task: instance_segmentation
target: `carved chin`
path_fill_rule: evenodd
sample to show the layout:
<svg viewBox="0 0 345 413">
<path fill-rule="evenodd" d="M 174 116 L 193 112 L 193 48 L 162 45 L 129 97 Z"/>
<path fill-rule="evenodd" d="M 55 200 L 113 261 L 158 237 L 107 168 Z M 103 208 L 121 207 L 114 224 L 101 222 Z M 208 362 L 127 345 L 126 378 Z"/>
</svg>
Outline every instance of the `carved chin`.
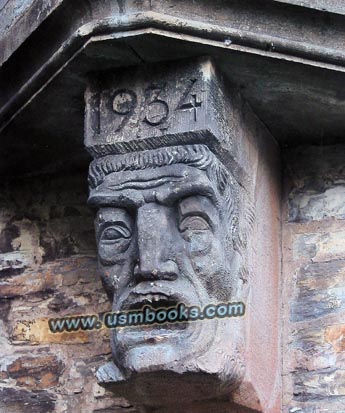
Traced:
<svg viewBox="0 0 345 413">
<path fill-rule="evenodd" d="M 197 353 L 202 353 L 206 350 L 205 345 L 209 344 L 209 340 L 201 337 L 205 335 L 204 326 L 199 322 L 192 322 L 140 327 L 129 327 L 113 332 L 112 338 L 115 358 L 119 365 L 124 371 L 126 375 L 135 372 L 163 370 L 170 370 L 175 371 L 181 367 L 181 363 L 195 357 Z M 214 336 L 215 326 L 211 327 L 211 322 L 208 328 L 207 336 Z"/>
<path fill-rule="evenodd" d="M 189 373 L 202 373 L 216 377 L 222 382 L 230 386 L 236 386 L 244 375 L 241 355 L 236 344 L 229 345 L 229 337 L 224 337 L 220 334 L 223 326 L 219 320 L 208 320 L 204 322 L 189 323 L 178 328 L 169 329 L 168 325 L 163 328 L 162 326 L 131 329 L 124 329 L 113 333 L 112 342 L 116 364 L 128 379 L 132 374 L 150 372 L 172 372 L 180 374 Z M 225 339 L 228 342 L 224 351 Z"/>
</svg>

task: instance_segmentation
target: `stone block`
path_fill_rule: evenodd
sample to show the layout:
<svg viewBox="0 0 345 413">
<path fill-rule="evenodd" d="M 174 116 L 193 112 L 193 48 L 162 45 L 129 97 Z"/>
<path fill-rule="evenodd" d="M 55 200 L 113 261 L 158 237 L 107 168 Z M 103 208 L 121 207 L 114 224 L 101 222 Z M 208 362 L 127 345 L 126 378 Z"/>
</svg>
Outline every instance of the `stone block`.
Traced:
<svg viewBox="0 0 345 413">
<path fill-rule="evenodd" d="M 85 141 L 87 149 L 92 147 L 92 152 L 97 155 L 106 155 L 109 150 L 120 153 L 130 150 L 136 150 L 152 148 L 163 144 L 172 145 L 181 144 L 181 138 L 187 143 L 193 143 L 199 139 L 222 140 L 217 123 L 225 117 L 223 104 L 220 108 L 218 116 L 215 102 L 220 100 L 216 93 L 221 93 L 214 67 L 210 61 L 206 60 L 198 64 L 180 63 L 178 72 L 175 65 L 169 67 L 166 63 L 155 67 L 141 67 L 113 73 L 107 77 L 102 74 L 102 84 L 98 90 L 90 89 L 86 92 L 86 132 Z"/>
<path fill-rule="evenodd" d="M 16 385 L 25 387 L 32 390 L 41 389 L 47 389 L 56 386 L 59 381 L 59 377 L 63 369 L 63 364 L 56 356 L 47 354 L 49 355 L 24 356 L 17 359 L 11 364 L 9 365 L 7 370 L 9 377 L 16 380 Z"/>
<path fill-rule="evenodd" d="M 54 410 L 55 401 L 55 397 L 50 393 L 46 391 L 28 391 L 20 389 L 10 388 L 5 387 L 0 389 L 0 413 L 52 413 Z"/>
<path fill-rule="evenodd" d="M 341 259 L 345 258 L 345 230 L 339 230 L 339 231 L 315 233 L 305 233 L 296 235 L 293 244 L 294 259 L 298 259 L 303 258 L 311 260 L 314 262 L 321 262 Z"/>
<path fill-rule="evenodd" d="M 85 93 L 86 108 L 85 125 L 85 146 L 94 157 L 151 149 L 158 147 L 200 143 L 206 144 L 231 171 L 239 182 L 243 182 L 250 167 L 248 163 L 247 154 L 248 137 L 252 133 L 263 134 L 255 123 L 237 91 L 226 83 L 211 59 L 202 58 L 196 61 L 179 61 L 174 65 L 164 64 L 146 65 L 110 73 L 103 73 L 92 82 Z"/>
<path fill-rule="evenodd" d="M 312 221 L 310 220 L 320 221 L 327 218 L 345 219 L 345 206 L 344 202 L 345 196 L 345 186 L 341 185 L 339 185 L 319 191 L 308 191 L 294 195 L 290 202 L 291 206 L 290 211 L 290 221 Z"/>
<path fill-rule="evenodd" d="M 340 396 L 345 396 L 345 370 L 341 369 L 332 370 L 326 369 L 322 370 L 309 372 L 310 371 L 296 371 L 294 374 L 294 399 L 300 401 L 309 401 L 334 400 L 339 399 Z"/>
<path fill-rule="evenodd" d="M 45 270 L 47 271 L 26 273 L 13 277 L 4 279 L 0 281 L 0 298 L 11 298 L 18 297 L 30 294 L 41 293 L 48 292 L 46 293 L 51 293 L 61 280 L 61 275 L 53 274 L 50 270 Z"/>
<path fill-rule="evenodd" d="M 325 340 L 326 342 L 331 344 L 333 348 L 336 353 L 340 353 L 345 352 L 345 324 L 342 324 L 338 325 L 328 326 L 326 329 L 325 336 Z"/>
<path fill-rule="evenodd" d="M 11 252 L 0 254 L 0 277 L 14 275 L 23 273 L 27 267 L 29 263 L 28 259 L 22 252 L 14 251 L 16 252 Z"/>
<path fill-rule="evenodd" d="M 10 337 L 12 344 L 21 345 L 25 344 L 29 345 L 48 344 L 64 344 L 68 345 L 73 344 L 84 344 L 90 342 L 90 336 L 88 332 L 84 331 L 56 333 L 52 333 L 49 329 L 48 318 L 41 318 L 43 319 L 17 321 L 12 330 Z"/>
<path fill-rule="evenodd" d="M 297 277 L 297 293 L 291 304 L 291 321 L 301 321 L 319 318 L 331 314 L 336 314 L 345 310 L 345 260 L 337 260 L 323 263 L 313 263 L 303 267 L 299 271 Z"/>
</svg>

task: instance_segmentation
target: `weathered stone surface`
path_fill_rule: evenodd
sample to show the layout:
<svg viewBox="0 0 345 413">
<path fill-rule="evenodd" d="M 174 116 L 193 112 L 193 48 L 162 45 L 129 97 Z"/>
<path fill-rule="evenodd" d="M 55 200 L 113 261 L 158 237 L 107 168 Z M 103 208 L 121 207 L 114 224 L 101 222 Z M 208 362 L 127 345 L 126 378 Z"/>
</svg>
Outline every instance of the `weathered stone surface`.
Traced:
<svg viewBox="0 0 345 413">
<path fill-rule="evenodd" d="M 8 252 L 4 254 L 0 254 L 0 277 L 19 274 L 23 273 L 27 267 L 27 262 L 26 258 L 23 253 L 18 252 L 14 252 L 10 253 Z"/>
<path fill-rule="evenodd" d="M 311 8 L 319 10 L 326 11 L 334 13 L 345 14 L 345 10 L 344 3 L 340 0 L 274 0 L 279 2 L 286 3 L 298 6 Z"/>
<path fill-rule="evenodd" d="M 13 363 L 8 366 L 7 370 L 9 377 L 16 380 L 16 385 L 25 387 L 34 390 L 40 389 L 44 390 L 57 385 L 59 381 L 60 374 L 62 373 L 63 367 L 62 362 L 52 355 L 41 356 L 26 356 L 16 359 Z"/>
<path fill-rule="evenodd" d="M 28 391 L 20 389 L 10 388 L 0 388 L 0 412 L 5 413 L 50 413 L 54 411 L 55 399 L 53 395 L 48 392 L 44 391 Z"/>
<path fill-rule="evenodd" d="M 72 7 L 61 7 L 60 21 L 53 16 L 46 26 L 46 33 L 54 33 L 54 42 L 42 42 L 30 59 L 25 59 L 26 47 L 35 42 L 27 41 L 7 70 L 18 78 L 17 91 L 24 85 L 18 101 L 8 113 L 12 114 L 37 91 L 56 69 L 63 67 L 60 60 L 35 82 L 36 71 L 69 35 L 75 31 L 69 22 L 79 24 L 109 17 L 105 26 L 85 26 L 76 36 L 87 36 L 96 28 L 106 31 L 149 28 L 150 34 L 118 41 L 109 38 L 99 48 L 91 42 L 73 68 L 69 66 L 51 89 L 30 104 L 26 113 L 18 122 L 16 132 L 5 135 L 2 168 L 31 171 L 55 160 L 57 153 L 70 156 L 70 148 L 80 148 L 82 131 L 82 93 L 84 82 L 79 70 L 85 61 L 85 73 L 101 67 L 100 61 L 115 66 L 121 61 L 131 64 L 146 60 L 170 58 L 171 54 L 198 54 L 214 46 L 229 77 L 239 82 L 254 107 L 282 142 L 308 140 L 320 142 L 343 139 L 344 123 L 343 75 L 344 22 L 341 17 L 319 12 L 308 13 L 304 7 L 291 7 L 274 2 L 238 1 L 187 2 L 143 1 L 130 0 L 114 2 L 72 2 Z M 290 222 L 283 230 L 289 232 L 284 244 L 284 310 L 286 325 L 284 349 L 288 366 L 283 379 L 289 381 L 284 406 L 290 412 L 343 412 L 344 355 L 343 346 L 343 262 L 344 208 L 344 149 L 305 148 L 300 159 L 288 159 L 287 168 L 291 173 L 298 164 L 298 174 L 292 180 L 288 211 Z M 9 329 L 29 313 L 32 321 L 40 316 L 65 315 L 73 308 L 78 312 L 107 306 L 99 285 L 94 279 L 96 259 L 86 257 L 92 251 L 92 218 L 85 208 L 67 204 L 74 195 L 65 190 L 69 177 L 55 192 L 67 196 L 55 204 L 43 178 L 37 180 L 43 188 L 20 189 L 16 194 L 12 188 L 2 190 L 4 216 L 0 217 L 0 257 L 3 298 L 1 308 L 6 325 L 0 338 L 6 364 L 14 356 L 7 340 Z M 68 369 L 61 374 L 56 411 L 77 413 L 91 409 L 101 412 L 132 409 L 94 394 L 90 388 L 89 365 L 93 368 L 110 357 L 105 337 L 89 335 L 88 342 L 61 347 L 60 343 L 50 343 L 50 353 L 61 353 Z M 271 235 L 275 228 L 263 213 L 260 228 L 254 228 L 253 240 L 259 234 L 261 238 L 253 248 L 255 270 L 269 275 L 254 279 L 253 303 L 265 309 L 250 324 L 250 335 L 259 337 L 249 349 L 253 360 L 262 359 L 260 380 L 255 381 L 257 388 L 267 387 L 271 392 L 279 386 L 278 381 L 268 377 L 274 363 L 259 355 L 261 345 L 270 353 L 271 331 L 276 321 L 264 304 L 276 300 L 278 265 L 267 265 L 267 255 L 277 256 L 277 238 Z M 9 2 L 4 9 L 13 38 L 0 53 L 5 61 L 60 1 L 37 2 L 30 12 L 29 1 L 11 3 L 19 7 L 7 13 Z M 342 13 L 339 1 L 280 0 L 284 2 Z M 256 191 L 263 199 L 257 208 L 267 212 L 273 204 L 273 220 L 277 220 L 277 199 L 259 184 Z M 248 55 L 264 54 L 272 64 L 260 64 L 265 59 L 242 57 L 249 51 Z M 32 351 L 39 353 L 44 342 L 34 338 Z M 24 407 L 7 404 L 5 412 L 19 411 Z M 7 106 L 10 95 L 7 86 L 1 97 Z M 4 70 L 3 86 L 13 84 Z M 156 32 L 152 26 L 169 30 L 169 35 Z M 78 15 L 64 20 L 70 10 L 77 10 Z M 274 413 L 279 403 L 266 402 Z M 156 45 L 174 45 L 174 50 L 160 47 Z M 243 275 L 244 282 L 253 282 L 253 278 Z M 322 61 L 323 69 L 313 67 L 318 61 Z M 331 63 L 333 68 L 327 72 L 324 66 Z M 61 162 L 56 168 L 64 169 L 66 162 Z M 18 17 L 26 24 L 17 27 Z M 155 123 L 146 113 L 142 118 Z M 42 198 L 37 201 L 28 191 Z M 200 109 L 196 98 L 196 112 Z M 194 36 L 200 36 L 198 45 Z"/>
<path fill-rule="evenodd" d="M 78 2 L 52 1 L 34 1 L 33 6 L 12 26 L 0 46 L 2 63 L 8 60 L 3 74 L 2 95 L 6 121 L 22 109 L 27 113 L 18 122 L 16 130 L 2 141 L 6 148 L 1 163 L 9 172 L 12 166 L 26 170 L 56 161 L 56 152 L 71 165 L 81 147 L 82 131 L 83 91 L 86 74 L 104 67 L 128 66 L 144 62 L 203 55 L 212 52 L 228 70 L 228 76 L 244 88 L 252 106 L 278 138 L 296 142 L 308 139 L 319 142 L 335 139 L 342 140 L 344 124 L 343 116 L 344 106 L 341 90 L 344 60 L 343 46 L 344 26 L 342 16 L 318 12 L 276 2 L 259 2 L 252 0 L 229 2 L 225 0 L 191 3 L 182 1 L 144 0 Z M 38 101 L 25 105 L 35 92 L 40 92 Z M 13 153 L 20 144 L 22 163 Z M 73 59 L 64 66 L 77 50 L 78 63 Z M 37 38 L 42 39 L 39 49 L 33 46 Z M 37 29 L 37 22 L 42 22 L 51 11 L 50 17 Z M 64 68 L 62 76 L 54 76 L 60 68 Z M 5 25 L 9 23 L 8 14 L 4 11 Z M 64 170 L 65 162 L 60 162 L 60 169 Z M 12 1 L 7 7 L 16 9 Z M 92 35 L 95 35 L 91 42 L 84 48 Z M 50 89 L 48 79 L 55 83 Z M 315 66 L 319 61 L 323 71 Z"/>
<path fill-rule="evenodd" d="M 195 61 L 178 61 L 178 71 L 174 64 L 144 65 L 123 71 L 104 73 L 97 77 L 85 93 L 86 108 L 85 125 L 85 145 L 91 154 L 97 158 L 104 156 L 157 148 L 164 146 L 176 146 L 184 144 L 206 144 L 231 171 L 232 175 L 243 185 L 248 178 L 249 164 L 245 152 L 249 134 L 255 133 L 257 127 L 237 90 L 227 84 L 212 59 L 206 58 Z"/>
<path fill-rule="evenodd" d="M 338 325 L 332 326 L 327 327 L 325 335 L 325 341 L 331 344 L 335 352 L 338 353 L 345 352 L 345 326 L 343 323 L 342 325 Z"/>
<path fill-rule="evenodd" d="M 48 304 L 48 308 L 53 311 L 58 312 L 62 310 L 67 310 L 67 309 L 71 310 L 76 304 L 71 297 L 69 297 L 64 293 L 59 293 L 54 296 L 54 297 L 52 301 Z"/>
<path fill-rule="evenodd" d="M 136 413 L 137 411 L 128 401 L 123 398 L 115 398 L 112 392 L 106 390 L 94 381 L 92 389 L 93 400 L 92 411 L 94 413 L 112 412 L 116 412 L 120 413 L 123 412 Z"/>
<path fill-rule="evenodd" d="M 1 262 L 4 270 L 0 277 L 0 377 L 2 385 L 0 397 L 0 413 L 82 413 L 114 407 L 118 411 L 129 411 L 127 404 L 105 394 L 98 396 L 92 392 L 92 387 L 95 383 L 94 372 L 99 364 L 108 360 L 111 350 L 109 344 L 109 330 L 54 334 L 49 331 L 48 319 L 75 314 L 89 314 L 111 310 L 97 274 L 97 264 L 93 231 L 93 214 L 85 204 L 87 197 L 84 174 L 63 179 L 55 177 L 38 177 L 13 185 L 2 183 L 3 189 L 0 193 L 0 228 Z"/>
<path fill-rule="evenodd" d="M 293 357 L 286 360 L 296 380 L 302 372 L 308 372 L 316 377 L 319 373 L 326 372 L 332 372 L 336 371 L 336 366 L 341 367 L 344 365 L 345 355 L 342 348 L 343 332 L 343 325 L 331 325 L 325 326 L 319 325 L 305 327 L 301 327 L 295 330 L 293 338 L 289 344 L 291 346 Z"/>
<path fill-rule="evenodd" d="M 240 129 L 238 111 L 228 103 L 228 96 L 212 61 L 207 59 L 199 62 L 181 63 L 178 71 L 174 66 L 138 67 L 133 73 L 123 72 L 112 74 L 107 80 L 103 73 L 100 89 L 86 91 L 86 148 L 97 158 L 90 164 L 89 177 L 90 191 L 89 202 L 99 208 L 96 218 L 96 234 L 101 277 L 113 302 L 112 311 L 126 311 L 142 308 L 149 301 L 154 308 L 166 308 L 179 305 L 204 307 L 213 302 L 243 301 L 246 294 L 242 289 L 241 272 L 246 272 L 245 254 L 240 239 L 245 239 L 253 222 L 244 222 L 242 217 L 251 213 L 242 213 L 240 185 L 245 183 L 243 171 L 248 169 L 246 164 L 233 169 L 229 166 L 242 145 L 233 143 L 245 133 Z M 239 321 L 231 328 L 228 320 L 210 320 L 206 323 L 190 323 L 188 322 L 174 325 L 151 325 L 148 329 L 140 326 L 113 330 L 111 334 L 114 365 L 104 373 L 101 367 L 98 376 L 100 383 L 140 405 L 161 406 L 174 404 L 176 387 L 180 388 L 180 403 L 190 404 L 202 398 L 213 399 L 239 385 L 243 378 L 245 365 L 242 352 L 245 330 L 243 322 Z M 156 386 L 156 391 L 146 392 L 144 388 Z M 128 377 L 128 383 L 123 383 L 123 377 Z M 168 201 L 173 195 L 174 204 Z M 130 390 L 122 389 L 123 384 Z"/>
<path fill-rule="evenodd" d="M 345 301 L 345 231 L 343 215 L 344 196 L 342 191 L 345 180 L 344 167 L 345 146 L 313 147 L 302 146 L 287 151 L 286 164 L 286 184 L 289 188 L 288 199 L 287 221 L 284 225 L 284 252 L 283 257 L 285 316 L 284 337 L 284 384 L 285 392 L 283 402 L 287 412 L 306 413 L 343 412 L 345 396 L 344 378 L 345 364 L 344 329 Z"/>
<path fill-rule="evenodd" d="M 345 194 L 345 186 L 341 185 L 337 185 L 328 189 L 317 191 L 306 191 L 299 195 L 295 195 L 293 199 L 293 208 L 298 211 L 298 215 L 291 217 L 291 220 L 301 221 L 316 220 L 321 220 L 327 218 L 332 218 L 345 219 L 345 208 L 344 204 Z"/>
<path fill-rule="evenodd" d="M 134 407 L 126 406 L 121 406 L 118 408 L 115 406 L 111 406 L 110 408 L 100 409 L 93 410 L 93 413 L 121 413 L 125 411 L 125 412 L 132 413 L 136 413 L 137 411 Z"/>
<path fill-rule="evenodd" d="M 2 52 L 4 62 L 8 58 L 13 48 L 19 47 L 29 34 L 31 34 L 56 7 L 61 4 L 62 0 L 52 0 L 48 1 L 41 0 L 37 1 L 33 0 L 15 0 L 1 3 L 0 14 L 0 36 L 2 39 L 7 37 L 11 39 L 11 41 L 7 41 L 7 44 Z"/>
<path fill-rule="evenodd" d="M 296 288 L 297 292 L 296 297 L 291 304 L 291 319 L 295 322 L 310 319 L 323 317 L 332 313 L 345 311 L 345 260 L 337 260 L 323 263 L 313 263 L 301 268 L 300 272 L 297 276 Z"/>
<path fill-rule="evenodd" d="M 293 246 L 294 258 L 297 259 L 302 259 L 311 260 L 314 262 L 322 262 L 345 258 L 345 246 L 344 242 L 345 236 L 345 230 L 333 231 L 331 232 L 327 231 L 316 233 L 300 234 L 296 236 Z"/>
<path fill-rule="evenodd" d="M 341 402 L 342 399 L 345 395 L 345 370 L 337 368 L 336 370 L 332 369 L 319 370 L 314 372 L 296 371 L 294 379 L 294 398 L 299 401 L 311 401 L 324 400 L 326 397 L 329 401 L 336 399 Z"/>
<path fill-rule="evenodd" d="M 8 320 L 8 316 L 11 309 L 11 300 L 4 299 L 0 299 L 0 320 L 6 321 Z"/>
<path fill-rule="evenodd" d="M 11 343 L 15 345 L 22 345 L 29 344 L 27 345 L 50 344 L 57 343 L 67 345 L 89 343 L 90 341 L 89 333 L 81 331 L 70 333 L 66 332 L 62 333 L 52 333 L 49 328 L 48 318 L 41 319 L 16 321 L 11 333 L 10 338 Z"/>
<path fill-rule="evenodd" d="M 0 237 L 0 251 L 3 253 L 7 253 L 12 251 L 16 248 L 13 244 L 14 240 L 19 237 L 20 234 L 19 229 L 16 225 L 12 224 L 8 224 L 1 230 Z"/>
<path fill-rule="evenodd" d="M 330 146 L 326 149 L 322 146 L 302 146 L 286 151 L 286 156 L 289 160 L 288 175 L 293 187 L 288 197 L 289 207 L 288 213 L 290 222 L 320 221 L 326 219 L 344 219 L 345 215 L 344 205 L 345 189 L 344 183 L 345 183 L 343 167 L 344 152 L 344 147 L 339 145 Z M 307 163 L 304 159 L 308 159 Z"/>
<path fill-rule="evenodd" d="M 43 296 L 45 295 L 47 296 L 52 295 L 54 289 L 59 282 L 61 282 L 61 274 L 59 278 L 59 276 L 53 277 L 53 274 L 48 270 L 47 270 L 37 276 L 37 273 L 33 273 L 25 274 L 6 279 L 0 281 L 0 298 L 10 298 L 19 297 L 27 294 L 31 294 L 31 295 L 39 293 Z"/>
<path fill-rule="evenodd" d="M 278 279 L 279 211 L 278 154 L 276 145 L 269 133 L 248 107 L 237 90 L 227 84 L 212 59 L 205 58 L 167 64 L 143 65 L 127 70 L 96 74 L 86 92 L 85 145 L 94 158 L 89 169 L 90 204 L 98 208 L 95 224 L 100 273 L 115 312 L 143 309 L 148 302 L 155 309 L 183 305 L 204 308 L 210 303 L 251 300 L 247 304 L 253 311 L 247 320 L 231 321 L 219 318 L 196 323 L 187 323 L 128 327 L 111 331 L 113 362 L 101 367 L 96 374 L 99 382 L 115 394 L 126 397 L 137 406 L 149 406 L 166 412 L 187 410 L 202 411 L 211 403 L 229 411 L 236 408 L 273 412 L 279 404 L 278 385 L 273 392 L 268 383 L 278 383 Z M 254 313 L 267 328 L 268 335 L 247 327 Z M 260 281 L 269 280 L 270 288 L 249 293 Z M 255 255 L 251 253 L 252 242 L 261 244 Z M 255 350 L 257 356 L 246 357 L 248 346 Z M 268 217 L 260 215 L 262 207 L 271 211 Z M 263 381 L 263 365 L 268 374 Z M 260 269 L 256 269 L 256 260 L 260 261 Z M 229 398 L 227 408 L 224 398 Z M 257 212 L 261 219 L 256 222 Z"/>
</svg>

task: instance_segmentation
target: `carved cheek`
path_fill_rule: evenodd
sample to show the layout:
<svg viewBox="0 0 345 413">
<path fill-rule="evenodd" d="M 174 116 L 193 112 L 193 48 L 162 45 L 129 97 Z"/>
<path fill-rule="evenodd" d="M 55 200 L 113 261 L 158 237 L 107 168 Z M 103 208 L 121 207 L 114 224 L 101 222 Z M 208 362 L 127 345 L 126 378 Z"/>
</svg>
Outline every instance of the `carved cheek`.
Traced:
<svg viewBox="0 0 345 413">
<path fill-rule="evenodd" d="M 118 241 L 115 245 L 103 245 L 100 243 L 98 248 L 99 252 L 99 266 L 103 281 L 113 292 L 120 291 L 124 288 L 126 288 L 132 277 L 135 260 L 135 249 L 130 239 Z"/>
<path fill-rule="evenodd" d="M 207 255 L 210 251 L 212 246 L 213 240 L 213 235 L 211 231 L 188 231 L 184 234 L 184 238 L 187 244 L 189 250 L 192 257 L 194 256 Z"/>
<path fill-rule="evenodd" d="M 208 277 L 212 277 L 214 273 L 219 272 L 221 268 L 224 268 L 224 256 L 222 253 L 222 249 L 223 247 L 211 231 L 201 234 L 197 234 L 200 236 L 193 236 L 188 244 L 192 264 L 195 272 L 200 275 L 206 280 Z"/>
</svg>

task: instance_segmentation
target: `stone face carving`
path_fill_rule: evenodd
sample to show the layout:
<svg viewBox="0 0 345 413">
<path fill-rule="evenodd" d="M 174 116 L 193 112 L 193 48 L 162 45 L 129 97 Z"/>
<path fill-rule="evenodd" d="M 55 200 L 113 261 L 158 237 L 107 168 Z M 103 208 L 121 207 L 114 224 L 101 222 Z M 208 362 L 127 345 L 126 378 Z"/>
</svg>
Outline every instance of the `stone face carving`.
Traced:
<svg viewBox="0 0 345 413">
<path fill-rule="evenodd" d="M 211 60 L 182 63 L 178 72 L 166 67 L 160 73 L 157 68 L 137 69 L 124 75 L 107 74 L 95 80 L 86 92 L 86 129 L 85 144 L 94 157 L 89 169 L 90 203 L 98 208 L 95 224 L 101 277 L 112 303 L 113 312 L 137 310 L 149 305 L 154 308 L 176 307 L 179 303 L 203 308 L 208 305 L 245 300 L 245 287 L 248 270 L 245 256 L 247 231 L 254 218 L 246 192 L 246 161 L 240 144 L 233 140 L 241 129 L 241 116 L 233 110 L 236 95 L 230 102 Z M 170 404 L 176 401 L 175 393 L 166 391 L 178 385 L 180 402 L 216 398 L 239 386 L 244 376 L 245 323 L 242 318 L 216 318 L 197 322 L 116 328 L 111 331 L 113 361 L 99 370 L 98 377 L 100 383 L 142 405 Z M 149 73 L 157 80 L 153 83 L 149 78 Z"/>
<path fill-rule="evenodd" d="M 111 155 L 93 161 L 90 167 L 89 180 L 91 189 L 89 202 L 99 207 L 96 220 L 96 233 L 101 274 L 104 284 L 113 300 L 113 311 L 137 310 L 148 304 L 155 308 L 168 308 L 183 303 L 188 306 L 204 307 L 209 304 L 227 302 L 236 297 L 238 280 L 236 241 L 238 237 L 238 195 L 229 173 L 206 146 L 198 144 L 163 148 L 123 155 Z M 178 372 L 206 372 L 216 374 L 231 382 L 237 381 L 241 373 L 241 361 L 238 350 L 238 340 L 243 339 L 230 329 L 229 320 L 209 320 L 202 322 L 130 327 L 112 330 L 112 344 L 114 360 L 125 377 L 134 372 L 168 370 Z"/>
</svg>

